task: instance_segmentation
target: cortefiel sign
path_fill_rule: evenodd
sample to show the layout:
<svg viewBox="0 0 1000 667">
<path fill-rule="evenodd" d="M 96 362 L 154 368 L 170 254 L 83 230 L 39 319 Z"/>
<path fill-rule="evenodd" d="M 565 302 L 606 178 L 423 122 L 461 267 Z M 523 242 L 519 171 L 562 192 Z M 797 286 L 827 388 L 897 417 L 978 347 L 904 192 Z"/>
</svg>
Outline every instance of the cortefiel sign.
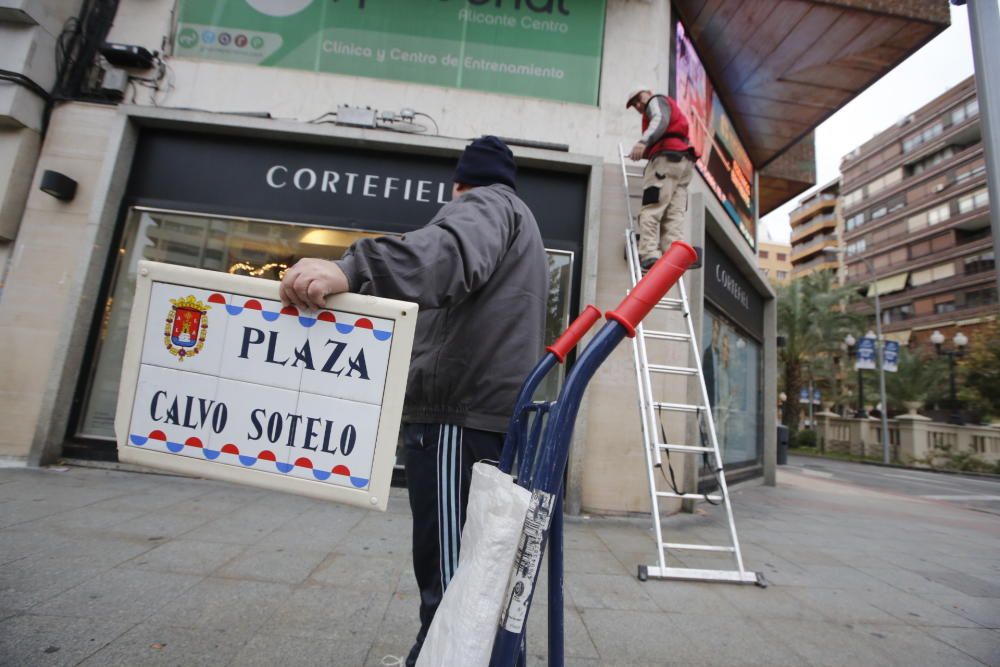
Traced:
<svg viewBox="0 0 1000 667">
<path fill-rule="evenodd" d="M 328 308 L 315 313 L 280 305 L 277 282 L 151 262 L 140 262 L 116 417 L 119 460 L 161 469 L 237 482 L 384 510 L 387 502 L 417 311 L 416 304 L 351 294 L 327 298 Z"/>
<path fill-rule="evenodd" d="M 173 55 L 369 77 L 521 95 L 588 104 L 597 104 L 605 14 L 605 0 L 408 0 L 404 2 L 380 0 L 180 0 Z"/>
</svg>

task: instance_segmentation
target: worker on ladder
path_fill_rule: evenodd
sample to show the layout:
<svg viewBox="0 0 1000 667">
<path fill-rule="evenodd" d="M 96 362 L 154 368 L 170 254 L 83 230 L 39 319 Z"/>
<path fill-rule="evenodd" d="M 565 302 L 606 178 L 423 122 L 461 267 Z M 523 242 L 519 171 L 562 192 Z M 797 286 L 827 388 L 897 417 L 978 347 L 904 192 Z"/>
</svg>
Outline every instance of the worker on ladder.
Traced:
<svg viewBox="0 0 1000 667">
<path fill-rule="evenodd" d="M 634 108 L 642 117 L 642 135 L 628 156 L 633 160 L 648 159 L 643 176 L 642 207 L 639 214 L 639 238 L 638 249 L 641 268 L 645 272 L 659 259 L 663 251 L 675 241 L 682 240 L 682 226 L 687 207 L 688 186 L 692 178 L 694 161 L 699 157 L 690 140 L 688 120 L 676 102 L 665 95 L 653 94 L 647 86 L 635 86 L 629 93 L 626 108 Z M 695 267 L 700 266 L 701 256 L 700 249 L 699 254 Z"/>
</svg>

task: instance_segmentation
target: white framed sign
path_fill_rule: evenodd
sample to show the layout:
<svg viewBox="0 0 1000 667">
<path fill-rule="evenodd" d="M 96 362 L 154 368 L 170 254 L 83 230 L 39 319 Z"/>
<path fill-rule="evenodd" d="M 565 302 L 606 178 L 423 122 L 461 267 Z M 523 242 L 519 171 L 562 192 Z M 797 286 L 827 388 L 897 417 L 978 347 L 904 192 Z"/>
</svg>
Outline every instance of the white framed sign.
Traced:
<svg viewBox="0 0 1000 667">
<path fill-rule="evenodd" d="M 348 293 L 327 297 L 327 308 L 317 312 L 281 306 L 276 281 L 144 261 L 139 263 L 136 292 L 125 353 L 115 426 L 119 460 L 169 471 L 241 483 L 383 510 L 387 504 L 417 313 L 416 304 Z"/>
</svg>

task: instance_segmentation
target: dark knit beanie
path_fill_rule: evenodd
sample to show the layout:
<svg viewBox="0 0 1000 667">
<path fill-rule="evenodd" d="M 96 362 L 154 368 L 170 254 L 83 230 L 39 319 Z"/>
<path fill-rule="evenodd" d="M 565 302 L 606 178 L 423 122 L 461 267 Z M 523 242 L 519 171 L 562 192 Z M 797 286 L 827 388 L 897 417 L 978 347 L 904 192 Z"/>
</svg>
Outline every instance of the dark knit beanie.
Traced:
<svg viewBox="0 0 1000 667">
<path fill-rule="evenodd" d="M 474 186 L 487 186 L 496 183 L 504 184 L 516 189 L 516 167 L 512 152 L 504 142 L 495 136 L 485 134 L 468 145 L 458 161 L 453 180 L 458 183 Z"/>
</svg>

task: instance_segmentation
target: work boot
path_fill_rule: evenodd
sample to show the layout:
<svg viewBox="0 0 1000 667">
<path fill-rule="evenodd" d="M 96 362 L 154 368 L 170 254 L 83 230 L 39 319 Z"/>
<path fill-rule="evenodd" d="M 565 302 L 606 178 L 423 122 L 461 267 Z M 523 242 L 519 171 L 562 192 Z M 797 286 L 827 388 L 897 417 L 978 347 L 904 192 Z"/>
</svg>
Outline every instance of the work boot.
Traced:
<svg viewBox="0 0 1000 667">
<path fill-rule="evenodd" d="M 640 261 L 640 268 L 642 274 L 646 274 L 658 260 L 658 257 L 648 257 Z"/>
</svg>

